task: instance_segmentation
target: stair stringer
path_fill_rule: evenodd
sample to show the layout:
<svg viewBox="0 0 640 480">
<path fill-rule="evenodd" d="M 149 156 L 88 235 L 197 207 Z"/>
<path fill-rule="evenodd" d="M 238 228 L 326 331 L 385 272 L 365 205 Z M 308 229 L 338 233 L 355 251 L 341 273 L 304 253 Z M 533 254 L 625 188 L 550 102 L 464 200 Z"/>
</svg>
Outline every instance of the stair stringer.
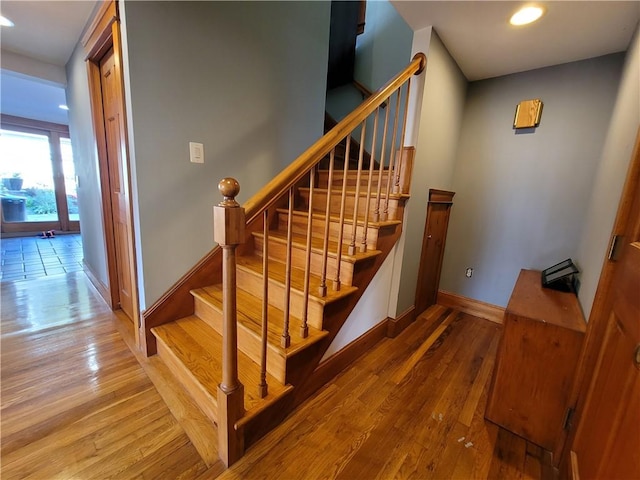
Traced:
<svg viewBox="0 0 640 480">
<path fill-rule="evenodd" d="M 402 232 L 402 224 L 397 224 L 381 230 L 378 240 L 377 248 L 381 253 L 375 257 L 368 259 L 368 265 L 361 267 L 354 276 L 353 285 L 358 287 L 357 291 L 339 301 L 327 305 L 324 310 L 323 329 L 329 333 L 324 339 L 316 343 L 313 348 L 306 349 L 297 355 L 295 364 L 288 366 L 287 377 L 287 383 L 294 386 L 290 394 L 283 398 L 277 403 L 277 407 L 249 422 L 242 422 L 240 426 L 244 431 L 245 448 L 248 448 L 268 432 L 284 420 L 287 415 L 328 381 L 326 373 L 316 372 L 322 358 L 360 299 L 399 239 Z M 398 210 L 398 218 L 403 218 L 404 206 Z M 336 370 L 335 375 L 340 372 Z"/>
</svg>

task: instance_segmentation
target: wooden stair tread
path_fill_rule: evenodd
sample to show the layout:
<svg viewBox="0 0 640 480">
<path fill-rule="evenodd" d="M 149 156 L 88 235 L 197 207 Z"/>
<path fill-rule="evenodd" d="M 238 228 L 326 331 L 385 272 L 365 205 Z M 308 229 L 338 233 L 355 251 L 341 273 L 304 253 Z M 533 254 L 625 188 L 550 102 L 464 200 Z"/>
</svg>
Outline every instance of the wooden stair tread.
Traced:
<svg viewBox="0 0 640 480">
<path fill-rule="evenodd" d="M 376 221 L 369 220 L 367 223 L 368 228 L 378 229 L 391 226 L 395 226 L 401 224 L 402 220 L 395 220 Z M 308 210 L 293 210 L 292 212 L 294 216 L 298 216 L 308 218 Z M 313 219 L 324 221 L 326 218 L 326 214 L 313 211 L 312 213 Z M 357 226 L 364 226 L 365 221 L 364 216 L 357 216 L 356 220 Z M 330 215 L 329 219 L 333 222 L 339 223 L 339 216 L 335 215 Z M 277 212 L 288 216 L 288 210 L 285 208 L 278 208 Z M 344 218 L 344 224 L 353 224 L 353 217 L 351 214 L 350 218 Z"/>
<path fill-rule="evenodd" d="M 310 300 L 313 300 L 323 305 L 342 299 L 358 289 L 357 287 L 342 285 L 339 291 L 332 290 L 332 279 L 327 278 L 326 282 L 327 286 L 327 295 L 324 297 L 318 296 L 318 290 L 321 280 L 318 276 L 311 274 L 309 284 L 309 294 Z M 263 272 L 262 257 L 257 255 L 244 255 L 237 258 L 237 268 L 248 270 L 260 276 Z M 285 264 L 279 261 L 269 259 L 268 264 L 270 280 L 285 284 Z M 293 266 L 291 269 L 291 289 L 303 295 L 304 289 L 304 271 Z"/>
<path fill-rule="evenodd" d="M 389 199 L 406 199 L 410 198 L 410 195 L 406 193 L 399 193 L 389 192 Z M 332 196 L 336 195 L 341 196 L 342 192 L 342 188 L 341 187 L 337 188 L 332 188 L 331 191 Z M 314 193 L 322 193 L 326 194 L 328 190 L 327 188 L 314 187 Z M 355 196 L 356 190 L 351 188 L 347 188 L 345 192 L 347 196 Z M 362 189 L 362 187 L 359 192 L 359 197 L 366 197 L 368 192 L 366 188 Z M 299 187 L 298 189 L 299 191 L 309 193 L 309 187 Z M 377 198 L 377 191 L 371 191 L 371 198 Z M 387 195 L 385 191 L 380 193 L 380 198 L 386 198 Z"/>
<path fill-rule="evenodd" d="M 290 315 L 290 325 L 289 332 L 291 344 L 287 349 L 283 348 L 280 343 L 283 329 L 284 317 L 284 312 L 269 304 L 268 311 L 268 325 L 267 334 L 269 349 L 286 358 L 292 355 L 325 337 L 329 333 L 308 325 L 308 334 L 307 338 L 302 338 L 299 331 L 302 321 Z M 237 318 L 239 323 L 249 329 L 260 341 L 262 333 L 261 321 L 262 313 L 262 301 L 239 287 L 236 292 L 237 302 Z M 217 284 L 193 290 L 192 294 L 207 302 L 220 312 L 222 312 L 222 284 Z"/>
<path fill-rule="evenodd" d="M 216 403 L 218 385 L 222 377 L 222 337 L 202 320 L 195 316 L 189 316 L 170 323 L 155 327 L 151 330 L 158 340 L 162 341 L 190 372 Z M 240 382 L 244 385 L 244 404 L 246 412 L 254 412 L 263 408 L 292 390 L 293 386 L 283 385 L 267 373 L 268 395 L 264 398 L 260 398 L 257 394 L 257 386 L 260 380 L 260 370 L 259 366 L 238 349 L 238 374 Z"/>
<path fill-rule="evenodd" d="M 345 238 L 343 242 L 341 260 L 352 263 L 379 255 L 381 252 L 378 250 L 368 250 L 365 252 L 359 252 L 360 242 L 356 242 L 356 252 L 353 256 L 348 254 L 350 238 Z M 275 241 L 286 244 L 287 238 L 287 232 L 279 230 L 270 230 L 269 234 L 269 238 Z M 306 249 L 306 235 L 292 233 L 292 244 L 304 250 Z M 312 236 L 311 243 L 311 248 L 314 253 L 323 254 L 323 246 L 324 239 Z M 328 257 L 333 258 L 337 257 L 337 242 L 330 240 L 328 243 Z M 264 235 L 262 232 L 253 232 L 254 236 L 262 239 Z"/>
</svg>

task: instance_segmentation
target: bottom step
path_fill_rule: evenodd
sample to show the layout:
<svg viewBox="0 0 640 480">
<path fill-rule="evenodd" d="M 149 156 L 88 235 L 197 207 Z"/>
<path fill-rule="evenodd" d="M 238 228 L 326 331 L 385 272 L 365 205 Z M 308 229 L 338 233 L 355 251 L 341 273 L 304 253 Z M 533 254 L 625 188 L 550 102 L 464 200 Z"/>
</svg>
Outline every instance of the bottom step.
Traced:
<svg viewBox="0 0 640 480">
<path fill-rule="evenodd" d="M 217 387 L 222 377 L 222 337 L 197 316 L 189 316 L 171 323 L 155 327 L 152 331 L 157 340 L 158 354 L 169 367 L 175 377 L 191 395 L 202 410 L 213 422 L 217 422 Z M 243 353 L 238 351 L 238 373 L 240 381 L 244 386 L 244 397 L 245 417 L 253 417 L 292 390 L 292 386 L 285 386 L 267 374 L 268 394 L 264 399 L 258 395 L 258 386 L 260 378 L 260 367 Z"/>
</svg>

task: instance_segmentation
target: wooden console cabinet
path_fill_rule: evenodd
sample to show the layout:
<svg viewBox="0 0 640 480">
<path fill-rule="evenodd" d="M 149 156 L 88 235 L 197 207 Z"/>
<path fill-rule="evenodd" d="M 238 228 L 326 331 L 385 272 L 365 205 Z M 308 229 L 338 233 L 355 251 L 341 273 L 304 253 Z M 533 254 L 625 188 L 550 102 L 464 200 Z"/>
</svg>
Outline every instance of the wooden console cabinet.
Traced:
<svg viewBox="0 0 640 480">
<path fill-rule="evenodd" d="M 552 452 L 562 431 L 569 406 L 568 399 L 578 361 L 586 327 L 582 312 L 575 294 L 546 289 L 541 286 L 541 271 L 521 270 L 505 313 L 502 335 L 496 359 L 485 416 L 489 420 L 526 439 Z"/>
</svg>

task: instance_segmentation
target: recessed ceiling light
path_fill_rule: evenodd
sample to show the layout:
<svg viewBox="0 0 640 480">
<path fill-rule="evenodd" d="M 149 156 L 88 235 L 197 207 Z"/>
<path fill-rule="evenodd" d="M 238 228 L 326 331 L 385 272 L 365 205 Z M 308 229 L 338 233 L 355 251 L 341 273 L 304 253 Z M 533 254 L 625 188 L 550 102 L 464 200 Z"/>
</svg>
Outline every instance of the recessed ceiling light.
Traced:
<svg viewBox="0 0 640 480">
<path fill-rule="evenodd" d="M 525 25 L 533 22 L 537 20 L 542 16 L 544 12 L 543 8 L 534 6 L 529 6 L 521 9 L 513 15 L 510 19 L 510 23 L 517 26 L 521 25 Z"/>
<path fill-rule="evenodd" d="M 64 104 L 60 104 L 59 107 L 60 109 L 68 111 L 69 109 L 69 107 L 68 106 Z"/>
<path fill-rule="evenodd" d="M 13 22 L 9 19 L 6 17 L 0 15 L 0 25 L 3 26 L 12 27 L 14 26 L 14 22 Z"/>
</svg>

